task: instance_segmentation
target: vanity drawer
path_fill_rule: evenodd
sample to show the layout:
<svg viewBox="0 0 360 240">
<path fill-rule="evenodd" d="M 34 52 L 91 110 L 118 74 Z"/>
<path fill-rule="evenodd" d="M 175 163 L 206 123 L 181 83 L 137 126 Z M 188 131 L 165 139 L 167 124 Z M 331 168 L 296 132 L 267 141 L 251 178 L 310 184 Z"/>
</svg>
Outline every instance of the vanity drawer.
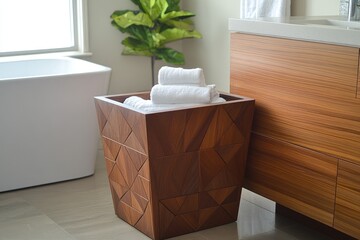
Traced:
<svg viewBox="0 0 360 240">
<path fill-rule="evenodd" d="M 339 161 L 338 180 L 335 210 L 334 227 L 339 230 L 345 232 L 350 235 L 360 240 L 360 165 L 341 160 Z"/>
<path fill-rule="evenodd" d="M 278 203 L 330 226 L 333 224 L 333 216 L 334 208 L 337 167 L 337 159 L 323 154 L 256 134 L 252 134 L 251 143 L 248 157 L 246 175 L 245 187 L 250 190 L 268 198 Z"/>
<path fill-rule="evenodd" d="M 231 93 L 246 95 L 256 99 L 256 109 L 254 117 L 253 131 L 259 134 L 268 136 L 273 138 L 344 159 L 360 162 L 360 100 L 355 98 L 358 87 L 359 49 L 357 48 L 291 40 L 235 33 L 231 34 Z"/>
</svg>

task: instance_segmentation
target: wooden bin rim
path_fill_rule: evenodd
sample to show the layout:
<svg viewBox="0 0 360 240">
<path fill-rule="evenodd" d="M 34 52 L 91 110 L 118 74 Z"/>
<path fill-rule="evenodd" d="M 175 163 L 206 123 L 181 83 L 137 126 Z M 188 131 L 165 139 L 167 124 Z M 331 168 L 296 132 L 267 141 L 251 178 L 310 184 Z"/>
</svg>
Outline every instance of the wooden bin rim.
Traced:
<svg viewBox="0 0 360 240">
<path fill-rule="evenodd" d="M 131 93 L 111 95 L 101 96 L 96 96 L 95 99 L 109 103 L 115 105 L 146 115 L 161 113 L 165 112 L 178 111 L 205 107 L 221 105 L 235 103 L 252 101 L 256 101 L 253 98 L 232 94 L 220 92 L 220 97 L 225 98 L 226 102 L 219 103 L 201 104 L 197 104 L 193 106 L 186 107 L 182 107 L 171 109 L 161 110 L 154 112 L 150 112 L 144 111 L 140 109 L 137 109 L 122 103 L 126 100 L 125 99 L 132 96 L 136 96 L 140 97 L 144 99 L 150 99 L 150 92 L 134 92 L 136 93 Z"/>
</svg>

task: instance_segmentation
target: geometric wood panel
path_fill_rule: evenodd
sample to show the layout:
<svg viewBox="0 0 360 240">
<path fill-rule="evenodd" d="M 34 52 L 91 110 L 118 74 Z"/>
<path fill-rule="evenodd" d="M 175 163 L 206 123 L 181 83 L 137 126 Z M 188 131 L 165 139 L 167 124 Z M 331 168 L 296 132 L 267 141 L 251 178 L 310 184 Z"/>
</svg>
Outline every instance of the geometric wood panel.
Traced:
<svg viewBox="0 0 360 240">
<path fill-rule="evenodd" d="M 239 202 L 240 204 L 241 187 L 236 186 L 228 188 L 199 193 L 161 200 L 160 203 L 160 225 L 162 229 L 160 238 L 167 238 L 177 236 L 185 233 L 192 232 L 217 226 L 233 222 L 237 220 Z"/>
<path fill-rule="evenodd" d="M 237 217 L 251 129 L 254 105 L 254 100 L 249 98 L 223 94 L 222 97 L 229 101 L 223 103 L 150 114 L 146 114 L 129 109 L 121 103 L 128 97 L 135 94 L 104 97 L 95 97 L 95 104 L 97 111 L 100 132 L 103 140 L 105 161 L 116 214 L 121 218 L 148 236 L 154 239 L 161 239 L 180 235 L 236 221 Z M 149 94 L 140 93 L 141 98 L 148 97 Z"/>
</svg>

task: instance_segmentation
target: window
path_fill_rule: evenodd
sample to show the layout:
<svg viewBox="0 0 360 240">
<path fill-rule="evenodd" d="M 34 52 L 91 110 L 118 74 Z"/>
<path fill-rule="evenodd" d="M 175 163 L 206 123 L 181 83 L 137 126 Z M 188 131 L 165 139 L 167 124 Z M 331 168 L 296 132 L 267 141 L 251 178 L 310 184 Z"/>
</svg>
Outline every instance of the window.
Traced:
<svg viewBox="0 0 360 240">
<path fill-rule="evenodd" d="M 0 56 L 9 56 L 30 54 L 60 52 L 85 52 L 84 33 L 84 13 L 85 1 L 79 0 L 0 0 Z"/>
</svg>

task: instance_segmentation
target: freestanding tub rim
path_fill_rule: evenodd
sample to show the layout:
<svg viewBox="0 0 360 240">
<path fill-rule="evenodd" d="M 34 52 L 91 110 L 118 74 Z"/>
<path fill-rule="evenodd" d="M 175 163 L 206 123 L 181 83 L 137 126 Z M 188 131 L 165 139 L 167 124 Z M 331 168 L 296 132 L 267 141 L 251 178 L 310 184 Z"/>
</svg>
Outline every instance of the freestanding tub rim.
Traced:
<svg viewBox="0 0 360 240">
<path fill-rule="evenodd" d="M 70 57 L 46 57 L 42 58 L 36 58 L 21 60 L 12 60 L 4 62 L 0 62 L 0 81 L 17 81 L 35 78 L 45 78 L 58 76 L 71 75 L 78 75 L 99 72 L 107 72 L 111 71 L 111 68 L 101 65 L 83 60 Z M 47 66 L 45 68 L 41 66 Z"/>
</svg>

